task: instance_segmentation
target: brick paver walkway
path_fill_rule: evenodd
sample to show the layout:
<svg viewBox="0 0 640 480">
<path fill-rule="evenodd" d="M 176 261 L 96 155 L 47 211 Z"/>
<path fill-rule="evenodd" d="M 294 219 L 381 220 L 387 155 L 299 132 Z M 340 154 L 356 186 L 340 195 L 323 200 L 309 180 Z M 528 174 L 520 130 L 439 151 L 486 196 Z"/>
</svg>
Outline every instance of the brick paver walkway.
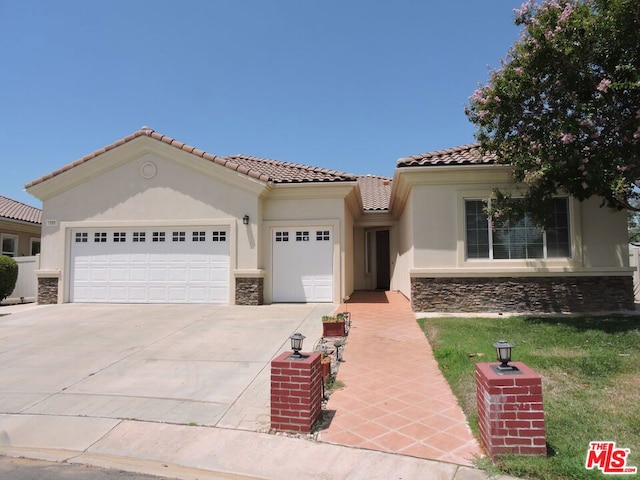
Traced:
<svg viewBox="0 0 640 480">
<path fill-rule="evenodd" d="M 352 325 L 344 352 L 344 362 L 340 365 L 338 379 L 346 384 L 344 388 L 333 393 L 328 402 L 327 410 L 336 412 L 328 428 L 320 432 L 321 441 L 450 462 L 463 465 L 471 465 L 473 457 L 483 454 L 468 426 L 466 419 L 451 390 L 438 368 L 429 344 L 417 323 L 406 298 L 397 292 L 355 292 L 346 308 L 351 312 Z"/>
</svg>

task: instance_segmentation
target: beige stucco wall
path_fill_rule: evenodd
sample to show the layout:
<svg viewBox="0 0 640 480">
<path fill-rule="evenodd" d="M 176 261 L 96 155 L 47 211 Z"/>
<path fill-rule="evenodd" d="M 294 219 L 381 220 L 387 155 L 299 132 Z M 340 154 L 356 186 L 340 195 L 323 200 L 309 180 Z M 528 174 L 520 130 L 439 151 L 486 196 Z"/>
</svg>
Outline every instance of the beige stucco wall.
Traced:
<svg viewBox="0 0 640 480">
<path fill-rule="evenodd" d="M 414 266 L 414 205 L 413 196 L 408 196 L 403 214 L 399 217 L 395 231 L 395 235 L 397 238 L 397 249 L 395 253 L 395 262 L 392 266 L 391 289 L 399 291 L 410 299 L 410 281 L 409 270 Z"/>
<path fill-rule="evenodd" d="M 341 300 L 352 293 L 354 289 L 354 220 L 352 215 L 347 206 L 345 204 L 344 209 L 344 222 L 345 226 L 344 231 L 344 247 L 342 250 L 341 255 L 343 267 L 343 285 L 341 289 Z"/>
<path fill-rule="evenodd" d="M 34 225 L 26 223 L 17 222 L 0 219 L 0 234 L 6 234 L 18 236 L 18 249 L 17 256 L 31 256 L 31 239 L 40 239 L 41 231 L 40 225 Z"/>
<path fill-rule="evenodd" d="M 581 227 L 579 231 L 582 245 L 582 262 L 585 267 L 601 268 L 622 267 L 629 267 L 629 257 L 627 215 L 626 211 L 614 211 L 608 208 L 600 208 L 601 199 L 593 198 L 578 204 L 581 218 Z"/>
<path fill-rule="evenodd" d="M 398 272 L 398 289 L 405 292 L 407 285 L 402 283 L 402 272 L 407 270 L 414 276 L 484 275 L 491 276 L 499 275 L 598 274 L 626 274 L 628 265 L 626 213 L 600 208 L 598 199 L 581 202 L 571 199 L 569 204 L 571 228 L 573 238 L 571 258 L 539 260 L 467 260 L 465 250 L 464 200 L 468 198 L 488 198 L 494 186 L 518 192 L 506 183 L 502 183 L 499 175 L 481 172 L 474 175 L 472 170 L 467 173 L 467 179 L 434 168 L 433 172 L 420 172 L 423 184 L 416 182 L 410 187 L 406 205 L 399 219 L 400 250 Z M 413 253 L 407 260 L 403 259 L 403 251 L 411 248 L 408 238 L 413 238 Z"/>
<path fill-rule="evenodd" d="M 345 196 L 353 189 L 353 185 L 329 184 L 293 184 L 291 185 L 276 185 L 262 201 L 263 221 L 261 233 L 261 243 L 264 256 L 261 266 L 266 273 L 264 294 L 266 303 L 272 302 L 272 255 L 271 242 L 273 229 L 280 227 L 307 226 L 330 226 L 333 231 L 334 250 L 333 261 L 334 287 L 333 302 L 338 304 L 347 293 L 354 274 L 348 264 L 352 263 L 351 250 L 345 250 L 346 242 L 352 242 L 352 234 L 346 232 L 352 229 L 352 221 L 345 206 Z"/>
<path fill-rule="evenodd" d="M 139 144 L 136 149 L 123 147 L 104 158 L 99 158 L 78 167 L 55 179 L 64 189 L 43 199 L 42 258 L 41 271 L 60 271 L 64 291 L 60 296 L 63 301 L 68 301 L 68 257 L 71 229 L 80 227 L 141 226 L 199 226 L 216 225 L 229 227 L 231 256 L 230 303 L 234 298 L 234 270 L 254 270 L 258 268 L 258 250 L 257 241 L 259 214 L 259 198 L 254 185 L 242 189 L 242 179 L 229 176 L 228 169 L 169 147 L 152 145 L 141 150 Z M 154 178 L 144 178 L 141 173 L 143 165 L 154 164 L 156 172 Z M 250 218 L 250 226 L 243 225 L 241 219 L 246 213 Z M 47 226 L 47 220 L 56 220 L 57 226 Z M 98 168 L 97 162 L 104 162 L 100 171 L 91 173 Z M 74 182 L 74 175 L 81 179 Z M 196 170 L 189 165 L 198 166 Z"/>
</svg>

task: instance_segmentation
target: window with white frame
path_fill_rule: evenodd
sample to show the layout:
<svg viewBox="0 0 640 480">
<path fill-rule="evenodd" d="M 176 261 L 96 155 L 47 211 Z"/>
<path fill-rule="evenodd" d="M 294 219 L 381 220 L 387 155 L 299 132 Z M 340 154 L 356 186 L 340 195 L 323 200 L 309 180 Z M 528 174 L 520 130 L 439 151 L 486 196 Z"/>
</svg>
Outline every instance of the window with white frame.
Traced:
<svg viewBox="0 0 640 480">
<path fill-rule="evenodd" d="M 485 201 L 478 199 L 465 199 L 466 259 L 531 259 L 566 258 L 571 256 L 569 221 L 569 205 L 568 198 L 555 198 L 549 224 L 546 229 L 542 229 L 534 224 L 529 214 L 516 222 L 506 219 L 502 219 L 494 223 L 490 222 L 485 211 Z"/>
<path fill-rule="evenodd" d="M 1 243 L 1 254 L 7 256 L 14 257 L 18 255 L 18 236 L 9 234 L 2 234 L 0 239 Z"/>
<path fill-rule="evenodd" d="M 37 238 L 33 237 L 31 238 L 30 239 L 30 255 L 32 256 L 40 254 L 41 248 L 41 242 L 40 238 Z"/>
<path fill-rule="evenodd" d="M 94 242 L 97 243 L 106 243 L 107 241 L 107 233 L 105 232 L 95 232 L 94 235 Z"/>
</svg>

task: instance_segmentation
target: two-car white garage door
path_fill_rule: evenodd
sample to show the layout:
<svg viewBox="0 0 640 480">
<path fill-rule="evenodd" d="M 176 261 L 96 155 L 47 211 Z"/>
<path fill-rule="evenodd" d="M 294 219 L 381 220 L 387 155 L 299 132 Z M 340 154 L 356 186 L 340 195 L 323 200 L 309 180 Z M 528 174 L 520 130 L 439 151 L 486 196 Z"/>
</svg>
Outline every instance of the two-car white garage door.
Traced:
<svg viewBox="0 0 640 480">
<path fill-rule="evenodd" d="M 172 228 L 137 228 L 79 229 L 72 231 L 71 246 L 71 286 L 70 302 L 127 303 L 229 303 L 229 270 L 230 266 L 229 233 L 227 227 L 192 228 L 176 227 Z"/>
</svg>

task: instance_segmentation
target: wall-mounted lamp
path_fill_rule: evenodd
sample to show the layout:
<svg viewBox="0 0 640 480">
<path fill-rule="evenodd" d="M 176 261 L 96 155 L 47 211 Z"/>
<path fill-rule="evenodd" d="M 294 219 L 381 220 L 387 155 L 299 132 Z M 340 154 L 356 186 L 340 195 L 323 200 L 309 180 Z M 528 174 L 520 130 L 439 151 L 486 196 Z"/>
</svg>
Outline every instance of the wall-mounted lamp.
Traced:
<svg viewBox="0 0 640 480">
<path fill-rule="evenodd" d="M 245 214 L 242 219 L 244 225 L 248 225 L 249 223 L 249 215 Z"/>
</svg>

